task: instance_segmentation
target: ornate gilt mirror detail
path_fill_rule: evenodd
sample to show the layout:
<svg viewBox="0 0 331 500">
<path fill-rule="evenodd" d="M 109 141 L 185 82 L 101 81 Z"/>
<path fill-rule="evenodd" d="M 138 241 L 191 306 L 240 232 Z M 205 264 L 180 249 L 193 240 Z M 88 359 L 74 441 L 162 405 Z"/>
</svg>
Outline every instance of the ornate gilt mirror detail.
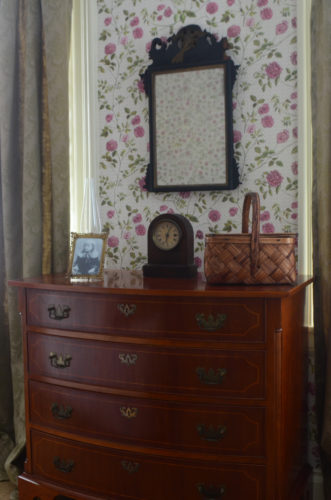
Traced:
<svg viewBox="0 0 331 500">
<path fill-rule="evenodd" d="M 150 163 L 147 169 L 146 186 L 149 191 L 179 191 L 228 190 L 236 188 L 239 184 L 238 167 L 233 155 L 232 90 L 236 77 L 237 67 L 226 53 L 228 46 L 227 39 L 223 38 L 219 41 L 210 33 L 196 25 L 189 25 L 181 29 L 166 41 L 157 38 L 153 39 L 149 55 L 153 61 L 141 76 L 149 102 L 150 130 Z"/>
</svg>

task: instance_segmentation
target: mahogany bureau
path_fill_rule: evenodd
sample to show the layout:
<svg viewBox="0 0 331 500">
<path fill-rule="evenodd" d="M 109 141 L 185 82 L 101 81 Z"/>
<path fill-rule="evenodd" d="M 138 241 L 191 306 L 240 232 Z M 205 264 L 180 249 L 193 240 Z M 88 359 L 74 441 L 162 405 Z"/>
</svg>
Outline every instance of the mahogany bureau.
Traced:
<svg viewBox="0 0 331 500">
<path fill-rule="evenodd" d="M 312 281 L 300 278 L 295 286 L 208 286 L 201 277 L 187 280 L 144 278 L 139 271 L 107 271 L 103 282 L 73 283 L 61 275 L 9 282 L 19 288 L 19 303 L 22 316 L 25 375 L 27 454 L 24 473 L 19 478 L 20 500 L 122 500 L 295 500 L 306 498 L 309 473 L 305 452 L 305 336 L 303 326 L 305 288 Z"/>
</svg>

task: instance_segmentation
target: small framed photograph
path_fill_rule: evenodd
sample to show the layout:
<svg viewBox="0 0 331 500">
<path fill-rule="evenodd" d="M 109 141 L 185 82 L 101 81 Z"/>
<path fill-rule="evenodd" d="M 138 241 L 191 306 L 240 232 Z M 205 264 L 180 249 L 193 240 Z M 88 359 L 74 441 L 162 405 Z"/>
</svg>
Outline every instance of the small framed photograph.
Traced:
<svg viewBox="0 0 331 500">
<path fill-rule="evenodd" d="M 104 262 L 106 246 L 107 233 L 98 234 L 90 233 L 85 234 L 71 233 L 71 253 L 70 257 L 68 275 L 70 278 L 83 279 L 102 279 L 103 275 Z"/>
</svg>

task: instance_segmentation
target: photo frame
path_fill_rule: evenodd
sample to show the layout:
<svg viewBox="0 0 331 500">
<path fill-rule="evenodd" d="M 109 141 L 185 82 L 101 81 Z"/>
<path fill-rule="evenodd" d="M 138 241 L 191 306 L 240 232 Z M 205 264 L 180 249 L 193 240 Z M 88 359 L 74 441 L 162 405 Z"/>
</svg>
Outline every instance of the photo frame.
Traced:
<svg viewBox="0 0 331 500">
<path fill-rule="evenodd" d="M 71 279 L 102 279 L 103 275 L 107 233 L 71 233 L 71 248 L 69 264 L 68 275 Z"/>
</svg>

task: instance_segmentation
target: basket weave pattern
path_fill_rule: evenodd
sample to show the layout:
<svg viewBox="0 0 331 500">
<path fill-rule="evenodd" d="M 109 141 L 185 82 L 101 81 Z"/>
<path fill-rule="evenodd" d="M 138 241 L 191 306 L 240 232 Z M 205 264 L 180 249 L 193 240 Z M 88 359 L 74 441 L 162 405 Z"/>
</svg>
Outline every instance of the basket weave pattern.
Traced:
<svg viewBox="0 0 331 500">
<path fill-rule="evenodd" d="M 229 283 L 258 284 L 290 284 L 295 282 L 297 276 L 295 252 L 295 246 L 296 234 L 277 234 L 259 235 L 260 213 L 259 199 L 257 193 L 247 193 L 245 200 L 243 214 L 243 233 L 231 235 L 207 235 L 204 262 L 206 279 L 208 283 L 215 284 Z M 251 201 L 253 205 L 252 234 L 248 234 L 248 216 Z"/>
</svg>

